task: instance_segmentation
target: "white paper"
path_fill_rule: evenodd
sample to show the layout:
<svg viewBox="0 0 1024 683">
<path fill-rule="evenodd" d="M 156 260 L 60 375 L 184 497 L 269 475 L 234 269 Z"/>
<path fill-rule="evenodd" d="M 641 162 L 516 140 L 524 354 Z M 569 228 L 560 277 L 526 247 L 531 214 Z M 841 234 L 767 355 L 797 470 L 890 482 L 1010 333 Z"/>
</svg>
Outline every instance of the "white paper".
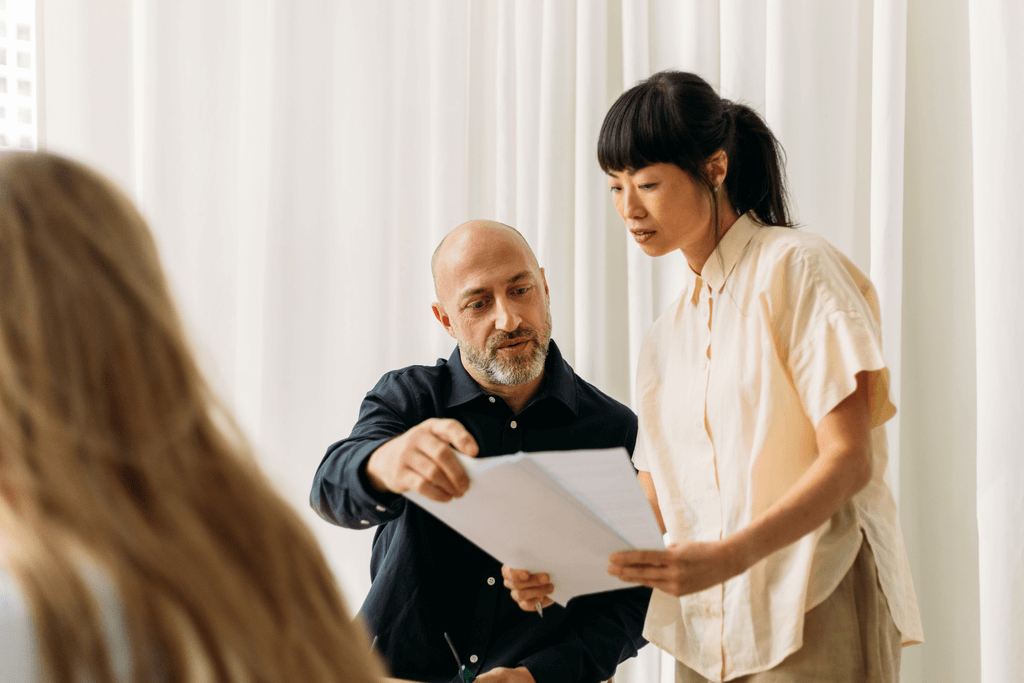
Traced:
<svg viewBox="0 0 1024 683">
<path fill-rule="evenodd" d="M 460 456 L 472 482 L 465 496 L 442 504 L 411 491 L 404 494 L 504 564 L 536 573 L 548 573 L 554 588 L 551 599 L 564 606 L 574 596 L 635 586 L 607 574 L 607 559 L 610 553 L 632 549 L 664 549 L 663 541 L 652 512 L 623 448 L 603 450 L 552 452 L 499 456 L 477 460 Z"/>
<path fill-rule="evenodd" d="M 665 542 L 625 450 L 620 447 L 603 451 L 561 451 L 529 454 L 534 459 L 543 466 L 569 490 L 588 502 L 593 510 L 611 525 L 636 549 L 649 550 L 663 550 Z"/>
</svg>

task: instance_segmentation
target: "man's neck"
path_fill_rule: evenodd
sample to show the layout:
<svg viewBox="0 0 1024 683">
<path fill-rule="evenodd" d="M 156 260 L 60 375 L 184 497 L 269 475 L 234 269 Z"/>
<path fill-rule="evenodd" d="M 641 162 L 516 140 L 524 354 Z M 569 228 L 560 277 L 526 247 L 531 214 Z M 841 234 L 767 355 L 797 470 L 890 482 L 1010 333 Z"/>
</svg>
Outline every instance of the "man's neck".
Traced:
<svg viewBox="0 0 1024 683">
<path fill-rule="evenodd" d="M 515 414 L 519 414 L 538 393 L 545 377 L 545 370 L 535 379 L 525 383 L 514 385 L 494 384 L 479 376 L 475 368 L 463 361 L 463 366 L 474 380 L 487 392 L 502 398 Z"/>
</svg>

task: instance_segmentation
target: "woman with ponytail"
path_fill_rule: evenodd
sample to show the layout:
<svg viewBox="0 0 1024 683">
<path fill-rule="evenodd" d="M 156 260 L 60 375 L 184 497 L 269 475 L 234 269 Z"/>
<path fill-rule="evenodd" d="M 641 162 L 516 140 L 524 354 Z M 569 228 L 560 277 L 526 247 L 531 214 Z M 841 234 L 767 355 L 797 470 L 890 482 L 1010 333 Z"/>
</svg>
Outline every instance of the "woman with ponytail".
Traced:
<svg viewBox="0 0 1024 683">
<path fill-rule="evenodd" d="M 598 157 L 619 214 L 644 253 L 655 258 L 679 249 L 690 269 L 683 291 L 646 333 L 640 354 L 636 392 L 641 431 L 633 457 L 641 482 L 669 540 L 666 550 L 617 553 L 610 558 L 609 573 L 654 589 L 643 635 L 677 659 L 676 681 L 898 681 L 901 646 L 923 640 L 920 620 L 888 475 L 884 423 L 895 414 L 880 339 L 878 300 L 870 281 L 851 261 L 820 237 L 794 229 L 787 207 L 782 150 L 763 120 L 749 107 L 720 98 L 702 78 L 690 73 L 660 72 L 622 94 L 607 114 L 599 138 Z M 531 578 L 516 586 L 521 603 L 542 603 L 550 587 Z"/>
<path fill-rule="evenodd" d="M 381 673 L 365 638 L 353 624 L 314 537 L 256 467 L 250 447 L 197 368 L 171 300 L 152 237 L 140 214 L 122 193 L 91 170 L 53 154 L 0 153 L 0 679 L 7 683 L 101 683 L 270 682 L 371 683 Z"/>
</svg>

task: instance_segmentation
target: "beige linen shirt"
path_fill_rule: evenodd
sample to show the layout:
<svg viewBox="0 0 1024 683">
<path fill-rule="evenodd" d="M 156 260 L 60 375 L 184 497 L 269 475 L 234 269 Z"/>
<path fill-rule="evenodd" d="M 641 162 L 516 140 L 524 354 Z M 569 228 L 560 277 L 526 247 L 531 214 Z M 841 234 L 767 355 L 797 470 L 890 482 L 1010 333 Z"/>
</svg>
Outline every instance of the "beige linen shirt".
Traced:
<svg viewBox="0 0 1024 683">
<path fill-rule="evenodd" d="M 721 585 L 679 599 L 655 589 L 643 636 L 710 680 L 721 681 L 769 669 L 802 646 L 804 613 L 824 601 L 841 581 L 857 557 L 863 531 L 875 555 L 880 583 L 905 645 L 922 640 L 922 628 L 887 470 L 888 455 L 883 424 L 897 412 L 889 396 L 889 374 L 882 357 L 877 296 L 868 278 L 842 254 L 817 235 L 786 228 L 761 227 L 746 213 L 728 230 L 704 266 L 644 336 L 636 379 L 641 431 L 633 461 L 638 469 L 651 472 L 670 542 L 716 541 L 740 530 L 782 497 L 817 457 L 815 430 L 821 419 L 856 388 L 856 373 L 868 370 L 873 470 L 871 482 L 822 526 Z"/>
</svg>

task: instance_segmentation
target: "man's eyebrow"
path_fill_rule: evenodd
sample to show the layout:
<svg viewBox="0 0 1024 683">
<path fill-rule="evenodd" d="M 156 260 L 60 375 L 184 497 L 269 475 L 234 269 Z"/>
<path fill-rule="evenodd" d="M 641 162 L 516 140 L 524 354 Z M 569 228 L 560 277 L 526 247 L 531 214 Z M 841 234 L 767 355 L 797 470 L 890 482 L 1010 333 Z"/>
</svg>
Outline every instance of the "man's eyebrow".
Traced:
<svg viewBox="0 0 1024 683">
<path fill-rule="evenodd" d="M 487 291 L 487 288 L 481 287 L 470 289 L 464 291 L 459 294 L 458 301 L 466 300 L 465 299 Z"/>
<path fill-rule="evenodd" d="M 488 288 L 484 287 L 476 287 L 478 288 L 467 289 L 460 293 L 457 299 L 459 301 L 463 301 L 468 298 L 488 291 Z M 512 284 L 522 280 L 531 278 L 534 274 L 529 268 L 514 275 L 507 280 L 505 284 Z"/>
<path fill-rule="evenodd" d="M 531 270 L 527 269 L 516 274 L 511 277 L 507 280 L 506 284 L 511 284 L 521 280 L 526 279 L 532 276 L 533 274 Z"/>
</svg>

